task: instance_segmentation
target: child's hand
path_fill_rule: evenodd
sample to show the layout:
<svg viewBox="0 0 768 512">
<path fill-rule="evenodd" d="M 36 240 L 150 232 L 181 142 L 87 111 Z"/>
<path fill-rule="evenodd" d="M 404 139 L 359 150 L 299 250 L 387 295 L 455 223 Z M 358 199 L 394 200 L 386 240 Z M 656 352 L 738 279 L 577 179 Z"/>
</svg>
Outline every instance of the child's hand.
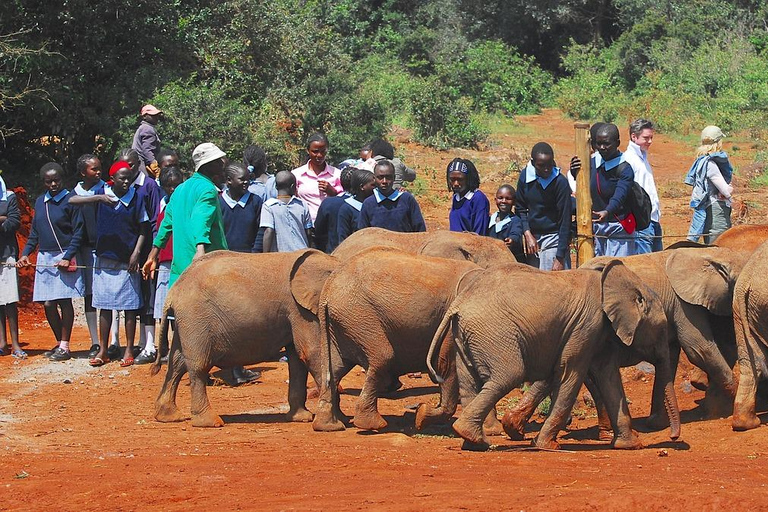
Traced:
<svg viewBox="0 0 768 512">
<path fill-rule="evenodd" d="M 65 269 L 69 267 L 70 263 L 70 260 L 66 259 L 61 259 L 60 261 L 56 262 L 54 266 L 56 267 Z"/>
<path fill-rule="evenodd" d="M 564 263 L 559 258 L 555 258 L 553 262 L 553 265 L 551 269 L 553 271 L 560 271 L 564 270 Z"/>
<path fill-rule="evenodd" d="M 527 255 L 537 255 L 539 251 L 538 245 L 536 240 L 530 231 L 526 231 L 524 234 L 525 243 L 524 252 Z"/>
<path fill-rule="evenodd" d="M 513 240 L 510 238 L 505 238 L 503 241 L 507 247 L 511 247 L 513 243 Z"/>
<path fill-rule="evenodd" d="M 576 178 L 581 168 L 581 162 L 578 156 L 573 156 L 570 163 L 570 169 L 569 169 L 574 179 Z"/>
<path fill-rule="evenodd" d="M 137 272 L 139 269 L 139 253 L 133 252 L 135 253 L 132 253 L 129 261 L 128 270 L 130 272 Z"/>
<path fill-rule="evenodd" d="M 23 268 L 31 265 L 31 263 L 28 256 L 22 256 L 18 261 L 16 264 L 16 267 Z"/>
<path fill-rule="evenodd" d="M 118 203 L 118 199 L 115 197 L 110 196 L 105 194 L 101 194 L 97 196 L 99 198 L 99 202 L 109 206 L 114 206 Z"/>
<path fill-rule="evenodd" d="M 594 211 L 592 212 L 593 216 L 593 221 L 596 222 L 600 223 L 601 222 L 605 222 L 608 215 L 608 213 L 605 209 L 601 211 Z"/>
</svg>

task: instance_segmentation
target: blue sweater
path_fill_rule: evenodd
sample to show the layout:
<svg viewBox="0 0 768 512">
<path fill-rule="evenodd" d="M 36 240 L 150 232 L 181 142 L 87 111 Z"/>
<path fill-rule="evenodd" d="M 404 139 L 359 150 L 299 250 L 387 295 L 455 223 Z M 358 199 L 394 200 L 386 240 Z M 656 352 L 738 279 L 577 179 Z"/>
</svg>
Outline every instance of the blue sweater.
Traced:
<svg viewBox="0 0 768 512">
<path fill-rule="evenodd" d="M 18 260 L 18 247 L 16 233 L 21 224 L 20 212 L 16 196 L 13 192 L 5 190 L 0 183 L 0 216 L 8 217 L 0 225 L 0 263 L 11 257 Z"/>
<path fill-rule="evenodd" d="M 260 197 L 251 193 L 245 193 L 233 208 L 228 202 L 229 196 L 225 199 L 224 192 L 219 196 L 224 228 L 224 232 L 229 250 L 240 252 L 261 252 L 260 246 L 256 251 L 256 243 L 259 230 L 261 211 L 263 202 Z"/>
<path fill-rule="evenodd" d="M 591 167 L 590 188 L 593 212 L 605 210 L 611 214 L 607 220 L 609 222 L 615 222 L 619 219 L 623 219 L 628 213 L 626 204 L 630 190 L 634 181 L 634 172 L 630 165 L 617 157 L 608 162 L 602 162 L 598 168 Z"/>
<path fill-rule="evenodd" d="M 21 256 L 29 256 L 36 248 L 40 251 L 45 252 L 60 253 L 59 242 L 64 252 L 63 259 L 70 260 L 75 254 L 82 243 L 84 232 L 84 224 L 80 209 L 73 205 L 70 205 L 69 200 L 75 193 L 64 190 L 47 201 L 50 224 L 46 212 L 46 203 L 45 198 L 49 197 L 47 193 L 38 197 L 35 203 L 35 213 L 32 223 L 30 235 Z M 55 234 L 51 231 L 52 224 Z"/>
<path fill-rule="evenodd" d="M 348 237 L 358 229 L 359 215 L 363 203 L 359 202 L 353 197 L 347 197 L 339 210 L 337 221 L 337 226 L 338 244 L 340 244 Z"/>
<path fill-rule="evenodd" d="M 545 188 L 537 177 L 530 182 L 525 170 L 521 173 L 517 186 L 515 202 L 515 210 L 521 220 L 523 232 L 530 230 L 533 235 L 558 233 L 558 246 L 556 254 L 556 258 L 564 258 L 568 253 L 569 249 L 572 207 L 570 186 L 566 177 L 557 170 L 553 168 L 552 173 L 557 173 Z"/>
<path fill-rule="evenodd" d="M 144 246 L 151 245 L 149 219 L 146 205 L 147 199 L 142 190 L 137 188 L 131 187 L 123 197 L 118 199 L 118 203 L 114 206 L 99 203 L 96 212 L 96 229 L 97 233 L 96 246 L 96 256 L 128 263 L 141 233 L 147 236 Z M 105 189 L 101 188 L 96 194 L 105 194 Z"/>
<path fill-rule="evenodd" d="M 449 221 L 450 231 L 465 232 L 474 232 L 483 236 L 486 232 L 490 208 L 489 202 L 486 196 L 479 189 L 471 192 L 471 196 L 468 200 L 466 195 L 458 200 L 454 193 L 452 204 L 452 208 L 449 214 Z"/>
<path fill-rule="evenodd" d="M 487 231 L 486 235 L 503 241 L 508 238 L 512 240 L 512 244 L 508 247 L 519 263 L 525 263 L 526 261 L 522 247 L 523 231 L 523 227 L 521 219 L 515 215 L 510 215 L 506 217 L 498 223 L 494 222 L 498 214 L 494 214 L 489 220 Z"/>
<path fill-rule="evenodd" d="M 344 203 L 345 199 L 349 197 L 347 193 L 336 196 L 328 197 L 321 202 L 314 224 L 314 235 L 316 248 L 326 253 L 331 253 L 340 243 L 338 234 L 337 225 L 339 212 Z"/>
<path fill-rule="evenodd" d="M 91 248 L 95 247 L 97 237 L 96 228 L 96 216 L 97 204 L 92 203 L 78 205 L 84 222 L 84 234 L 81 246 Z M 101 181 L 88 190 L 85 190 L 82 185 L 83 182 L 78 183 L 74 190 L 75 194 L 79 196 L 93 196 L 97 190 L 103 191 L 104 181 Z"/>
<path fill-rule="evenodd" d="M 387 197 L 382 197 L 376 189 L 373 194 L 364 201 L 358 220 L 358 229 L 369 227 L 377 227 L 399 232 L 421 232 L 426 231 L 426 226 L 417 201 L 409 192 L 400 190 L 395 191 Z"/>
</svg>

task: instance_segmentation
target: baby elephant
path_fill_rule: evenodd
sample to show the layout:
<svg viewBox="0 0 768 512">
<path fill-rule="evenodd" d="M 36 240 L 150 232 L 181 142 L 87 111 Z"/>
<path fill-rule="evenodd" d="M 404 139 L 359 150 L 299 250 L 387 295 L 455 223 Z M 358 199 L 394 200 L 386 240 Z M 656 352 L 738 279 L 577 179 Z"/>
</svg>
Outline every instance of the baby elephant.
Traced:
<svg viewBox="0 0 768 512">
<path fill-rule="evenodd" d="M 617 354 L 612 345 L 615 334 L 624 344 L 658 353 L 668 353 L 666 342 L 666 317 L 656 295 L 641 283 L 634 274 L 617 260 L 606 265 L 602 272 L 579 270 L 564 272 L 531 271 L 511 276 L 515 268 L 496 267 L 484 271 L 459 293 L 447 312 L 434 336 L 428 357 L 431 372 L 439 381 L 443 378 L 433 370 L 432 356 L 440 351 L 443 338 L 449 330 L 457 348 L 456 366 L 462 389 L 473 387 L 477 395 L 465 405 L 453 428 L 465 440 L 464 449 L 487 449 L 488 443 L 481 427 L 485 416 L 503 396 L 526 381 L 552 380 L 552 410 L 534 443 L 540 448 L 557 448 L 556 435 L 564 427 L 578 392 L 591 366 L 598 369 L 593 376 L 604 400 L 615 433 L 614 444 L 615 448 L 637 448 L 642 445 L 631 427 L 631 421 L 620 377 Z M 666 372 L 673 437 L 679 436 L 679 418 L 673 384 Z"/>
<path fill-rule="evenodd" d="M 168 359 L 167 375 L 155 404 L 155 418 L 162 422 L 181 421 L 185 419 L 176 406 L 175 399 L 180 380 L 188 370 L 190 378 L 192 425 L 202 427 L 222 427 L 224 421 L 211 410 L 206 390 L 209 371 L 215 366 L 225 368 L 276 359 L 281 349 L 286 348 L 289 372 L 288 421 L 312 421 L 312 415 L 305 407 L 308 370 L 320 382 L 319 324 L 316 316 L 320 292 L 325 281 L 338 264 L 335 258 L 314 250 L 303 250 L 289 253 L 250 254 L 220 251 L 203 256 L 189 267 L 170 289 L 166 300 L 160 334 L 161 342 L 167 341 L 168 317 L 175 316 L 175 329 Z M 153 366 L 152 375 L 160 370 L 160 351 Z"/>
</svg>

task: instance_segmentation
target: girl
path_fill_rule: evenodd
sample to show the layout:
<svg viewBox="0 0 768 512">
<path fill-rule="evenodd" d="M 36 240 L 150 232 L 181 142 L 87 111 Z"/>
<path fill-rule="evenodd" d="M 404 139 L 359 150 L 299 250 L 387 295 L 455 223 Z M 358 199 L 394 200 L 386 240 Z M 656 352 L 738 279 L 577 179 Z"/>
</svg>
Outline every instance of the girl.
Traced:
<svg viewBox="0 0 768 512">
<path fill-rule="evenodd" d="M 262 252 L 256 250 L 255 245 L 259 229 L 262 200 L 259 196 L 252 194 L 248 189 L 250 180 L 248 170 L 239 164 L 230 164 L 225 168 L 226 182 L 227 187 L 219 197 L 226 240 L 229 250 L 240 252 Z"/>
<path fill-rule="evenodd" d="M 343 192 L 343 188 L 340 181 L 340 171 L 326 162 L 326 157 L 328 150 L 328 141 L 325 135 L 316 132 L 308 138 L 307 145 L 307 151 L 309 158 L 306 164 L 291 171 L 296 179 L 296 196 L 307 204 L 313 224 L 315 220 L 320 204 L 326 197 L 331 197 Z"/>
<path fill-rule="evenodd" d="M 350 190 L 353 195 L 345 199 L 338 213 L 337 226 L 338 242 L 340 244 L 349 236 L 357 230 L 359 213 L 365 200 L 372 195 L 376 184 L 373 173 L 367 170 L 352 168 L 350 178 Z"/>
<path fill-rule="evenodd" d="M 412 195 L 403 189 L 394 190 L 395 171 L 394 166 L 389 160 L 382 160 L 375 165 L 374 172 L 374 177 L 376 184 L 373 195 L 364 201 L 358 219 L 358 229 L 369 227 L 377 227 L 398 232 L 426 232 L 426 226 L 418 203 Z"/>
<path fill-rule="evenodd" d="M 267 159 L 266 154 L 263 149 L 255 145 L 248 145 L 244 151 L 243 166 L 250 172 L 250 183 L 248 189 L 249 192 L 259 197 L 263 202 L 270 198 L 274 198 L 277 194 L 274 176 L 267 174 Z"/>
<path fill-rule="evenodd" d="M 99 350 L 99 342 L 96 311 L 92 304 L 92 294 L 93 266 L 95 259 L 96 229 L 96 215 L 95 204 L 85 204 L 79 206 L 84 223 L 84 234 L 82 243 L 77 255 L 78 264 L 83 268 L 83 277 L 85 289 L 84 306 L 85 316 L 92 343 L 89 353 L 89 357 L 95 357 Z M 103 188 L 104 182 L 101 178 L 101 161 L 93 154 L 84 154 L 77 159 L 77 170 L 82 179 L 74 188 L 74 193 L 78 196 L 93 196 L 96 190 Z"/>
<path fill-rule="evenodd" d="M 6 323 L 8 324 L 12 347 L 11 355 L 18 359 L 23 359 L 28 356 L 20 347 L 18 339 L 18 312 L 17 303 L 19 298 L 16 262 L 18 255 L 18 248 L 16 233 L 21 223 L 17 198 L 13 192 L 8 190 L 4 181 L 0 176 L 0 355 L 5 355 L 9 353 L 6 335 Z"/>
<path fill-rule="evenodd" d="M 130 165 L 123 161 L 117 161 L 110 169 L 113 185 L 105 187 L 89 199 L 98 203 L 97 216 L 96 269 L 94 273 L 94 288 L 93 305 L 100 310 L 100 329 L 101 343 L 99 353 L 89 361 L 92 366 L 101 366 L 110 360 L 107 355 L 107 343 L 112 322 L 112 310 L 126 311 L 125 318 L 126 349 L 120 364 L 124 368 L 134 364 L 133 347 L 137 315 L 142 305 L 141 282 L 139 273 L 141 249 L 149 233 L 150 225 L 145 203 L 146 198 L 141 190 L 131 186 L 133 175 Z"/>
<path fill-rule="evenodd" d="M 489 214 L 489 202 L 486 196 L 479 190 L 480 182 L 478 171 L 471 161 L 457 158 L 449 163 L 446 173 L 448 190 L 454 193 L 449 219 L 450 230 L 458 232 L 474 232 L 481 235 L 485 234 L 487 229 L 486 225 Z"/>
<path fill-rule="evenodd" d="M 74 259 L 84 236 L 84 226 L 80 209 L 70 203 L 70 199 L 76 195 L 63 187 L 63 169 L 58 163 L 51 162 L 41 166 L 40 175 L 48 192 L 37 197 L 30 235 L 17 266 L 24 267 L 32 265 L 29 257 L 34 250 L 38 249 L 33 296 L 34 301 L 43 303 L 47 319 L 57 341 L 57 347 L 45 353 L 52 361 L 63 361 L 71 359 L 69 344 L 74 320 L 73 297 L 83 297 L 85 288 L 81 269 L 74 265 Z"/>
<path fill-rule="evenodd" d="M 708 126 L 701 132 L 701 144 L 697 151 L 697 157 L 687 174 L 685 183 L 693 187 L 690 205 L 694 210 L 693 216 L 688 235 L 688 239 L 696 243 L 703 234 L 706 245 L 713 243 L 722 232 L 731 227 L 731 208 L 733 188 L 730 184 L 733 170 L 726 153 L 722 149 L 723 132 L 717 126 Z"/>
<path fill-rule="evenodd" d="M 497 191 L 495 197 L 495 202 L 499 212 L 491 214 L 487 232 L 487 236 L 504 241 L 519 263 L 527 263 L 522 248 L 523 229 L 521 220 L 512 211 L 515 204 L 515 190 L 510 184 L 503 184 Z"/>
</svg>

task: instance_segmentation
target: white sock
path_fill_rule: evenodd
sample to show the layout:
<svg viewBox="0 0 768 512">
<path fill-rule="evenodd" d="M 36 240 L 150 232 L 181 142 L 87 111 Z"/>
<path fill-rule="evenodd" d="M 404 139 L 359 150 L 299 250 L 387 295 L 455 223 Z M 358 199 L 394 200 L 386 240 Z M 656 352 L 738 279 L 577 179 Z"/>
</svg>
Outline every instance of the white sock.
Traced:
<svg viewBox="0 0 768 512">
<path fill-rule="evenodd" d="M 111 344 L 120 347 L 119 332 L 119 320 L 120 312 L 116 310 L 112 310 L 111 338 Z"/>
<path fill-rule="evenodd" d="M 139 322 L 139 341 L 138 345 L 142 348 L 142 351 L 146 345 L 147 341 L 146 329 L 147 325 L 142 322 Z"/>
<path fill-rule="evenodd" d="M 150 325 L 144 325 L 142 330 L 144 331 L 146 342 L 143 353 L 147 354 L 151 354 L 155 352 L 156 348 L 154 342 L 155 328 L 154 323 Z"/>
<path fill-rule="evenodd" d="M 62 340 L 59 344 L 59 348 L 67 352 L 69 352 L 69 341 Z"/>
<path fill-rule="evenodd" d="M 92 343 L 92 345 L 99 345 L 99 340 L 97 322 L 97 315 L 96 311 L 87 312 L 85 314 L 86 321 L 90 335 Z"/>
</svg>

